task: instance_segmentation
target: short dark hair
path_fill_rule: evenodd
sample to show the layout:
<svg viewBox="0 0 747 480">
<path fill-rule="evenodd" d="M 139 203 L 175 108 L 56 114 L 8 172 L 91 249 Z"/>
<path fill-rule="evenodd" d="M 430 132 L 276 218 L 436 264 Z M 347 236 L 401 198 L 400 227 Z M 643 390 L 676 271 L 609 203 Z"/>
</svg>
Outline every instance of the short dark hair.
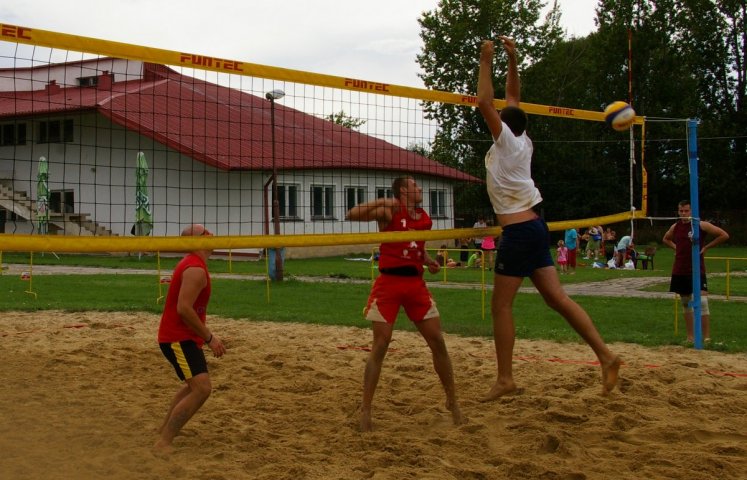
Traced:
<svg viewBox="0 0 747 480">
<path fill-rule="evenodd" d="M 679 207 L 682 207 L 686 205 L 691 205 L 690 201 L 688 200 L 681 200 L 678 204 Z"/>
<path fill-rule="evenodd" d="M 510 129 L 516 136 L 522 135 L 525 131 L 528 123 L 528 118 L 525 112 L 521 108 L 514 106 L 508 106 L 500 111 L 500 118 Z"/>
<path fill-rule="evenodd" d="M 403 176 L 395 179 L 392 183 L 392 193 L 393 197 L 399 199 L 401 192 L 402 188 L 408 180 L 414 178 L 410 176 Z"/>
</svg>

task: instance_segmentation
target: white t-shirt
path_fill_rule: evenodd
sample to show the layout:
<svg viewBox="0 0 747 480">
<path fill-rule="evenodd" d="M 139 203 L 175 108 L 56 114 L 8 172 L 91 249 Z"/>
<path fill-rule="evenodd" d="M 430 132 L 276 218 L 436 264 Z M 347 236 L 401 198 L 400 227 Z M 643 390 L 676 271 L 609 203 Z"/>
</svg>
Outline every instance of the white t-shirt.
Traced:
<svg viewBox="0 0 747 480">
<path fill-rule="evenodd" d="M 487 174 L 487 189 L 495 214 L 507 214 L 520 212 L 528 210 L 543 200 L 531 177 L 531 159 L 533 151 L 533 144 L 525 132 L 517 138 L 504 122 L 501 133 L 492 145 L 485 158 L 485 163 Z"/>
</svg>

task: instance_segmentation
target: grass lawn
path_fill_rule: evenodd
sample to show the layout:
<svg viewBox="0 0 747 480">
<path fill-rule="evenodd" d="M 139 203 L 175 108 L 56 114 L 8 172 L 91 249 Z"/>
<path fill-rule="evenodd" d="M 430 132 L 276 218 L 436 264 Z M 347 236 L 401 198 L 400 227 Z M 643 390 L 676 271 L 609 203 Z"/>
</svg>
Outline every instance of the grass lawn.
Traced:
<svg viewBox="0 0 747 480">
<path fill-rule="evenodd" d="M 349 282 L 337 283 L 321 282 L 311 283 L 291 279 L 280 284 L 271 284 L 269 303 L 264 281 L 214 278 L 210 314 L 247 321 L 258 320 L 370 327 L 362 317 L 362 310 L 369 292 L 369 284 Z M 17 276 L 3 275 L 0 280 L 1 311 L 65 310 L 70 311 L 145 311 L 159 314 L 163 305 L 156 303 L 158 284 L 156 275 L 34 275 L 33 287 L 38 299 L 24 292 L 30 285 Z M 608 342 L 629 342 L 648 346 L 680 344 L 684 341 L 684 330 L 680 313 L 678 334 L 674 335 L 674 309 L 672 300 L 592 297 L 577 296 L 576 300 L 590 313 L 601 333 Z M 435 286 L 432 290 L 442 316 L 444 331 L 457 335 L 489 337 L 492 333 L 489 310 L 483 320 L 481 289 L 447 288 Z M 537 294 L 519 294 L 514 305 L 518 338 L 574 342 L 581 341 L 558 315 L 546 307 Z M 744 320 L 747 307 L 744 303 L 711 301 L 714 343 L 709 348 L 730 352 L 747 352 L 747 337 Z M 402 317 L 397 327 L 412 330 L 410 323 Z M 486 310 L 490 306 L 486 298 Z"/>
</svg>

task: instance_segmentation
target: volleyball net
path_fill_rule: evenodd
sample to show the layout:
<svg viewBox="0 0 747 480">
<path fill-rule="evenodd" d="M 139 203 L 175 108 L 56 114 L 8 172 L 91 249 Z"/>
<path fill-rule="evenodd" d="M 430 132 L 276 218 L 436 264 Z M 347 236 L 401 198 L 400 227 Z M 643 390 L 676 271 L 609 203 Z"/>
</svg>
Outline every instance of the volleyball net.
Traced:
<svg viewBox="0 0 747 480">
<path fill-rule="evenodd" d="M 431 149 L 440 129 L 427 107 L 440 103 L 475 110 L 476 96 L 260 65 L 244 61 L 147 47 L 4 24 L 0 25 L 0 227 L 0 251 L 105 252 L 181 251 L 205 248 L 233 250 L 367 244 L 406 240 L 443 240 L 499 234 L 500 229 L 457 228 L 469 208 L 454 201 L 461 191 L 483 184 L 484 173 L 469 173 L 460 158 L 436 158 Z M 646 172 L 643 163 L 645 118 L 635 118 L 637 139 L 598 125 L 605 120 L 601 112 L 522 102 L 525 112 L 543 119 L 532 126 L 535 149 L 535 177 L 548 205 L 572 202 L 592 204 L 590 214 L 582 219 L 567 219 L 559 209 L 547 215 L 551 230 L 615 223 L 646 216 Z M 345 222 L 345 213 L 356 204 L 390 195 L 393 178 L 411 174 L 423 189 L 423 206 L 435 223 L 432 231 L 380 233 L 375 223 Z M 571 143 L 571 138 L 553 140 L 550 131 L 568 131 L 567 124 L 597 122 L 576 153 L 588 157 L 583 172 L 566 170 L 552 156 L 558 142 Z M 640 165 L 640 179 L 633 188 L 633 172 L 609 167 L 609 144 Z M 178 237 L 183 226 L 199 222 L 216 234 L 211 237 Z M 594 209 L 589 196 L 615 197 L 618 203 L 605 203 L 605 210 Z M 491 143 L 478 135 L 457 141 Z M 489 205 L 474 205 L 472 212 L 489 212 Z M 505 106 L 505 100 L 495 99 L 496 109 Z"/>
</svg>

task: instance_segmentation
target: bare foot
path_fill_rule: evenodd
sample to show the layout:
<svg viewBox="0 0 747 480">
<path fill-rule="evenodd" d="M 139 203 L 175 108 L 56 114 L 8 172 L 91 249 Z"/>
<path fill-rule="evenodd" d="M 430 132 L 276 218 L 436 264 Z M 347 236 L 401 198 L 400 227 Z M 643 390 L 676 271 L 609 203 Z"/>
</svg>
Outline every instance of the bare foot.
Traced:
<svg viewBox="0 0 747 480">
<path fill-rule="evenodd" d="M 452 413 L 452 418 L 454 425 L 460 425 L 466 423 L 466 419 L 462 415 L 458 403 L 454 400 L 447 400 L 446 404 L 446 408 Z"/>
<path fill-rule="evenodd" d="M 507 381 L 497 381 L 490 390 L 487 394 L 480 399 L 481 402 L 486 402 L 493 401 L 497 399 L 502 396 L 510 394 L 517 390 L 515 383 L 511 380 Z"/>
<path fill-rule="evenodd" d="M 372 431 L 371 413 L 370 410 L 361 410 L 360 419 L 360 424 L 359 422 L 361 432 L 368 432 Z"/>
<path fill-rule="evenodd" d="M 173 446 L 169 443 L 165 443 L 163 440 L 159 439 L 159 441 L 154 445 L 152 450 L 155 455 L 162 458 L 167 458 L 172 454 L 174 450 Z"/>
<path fill-rule="evenodd" d="M 619 356 L 615 356 L 609 363 L 601 363 L 602 371 L 602 375 L 603 389 L 602 394 L 605 396 L 609 395 L 610 393 L 615 387 L 617 385 L 619 369 L 622 363 L 622 361 Z"/>
</svg>

